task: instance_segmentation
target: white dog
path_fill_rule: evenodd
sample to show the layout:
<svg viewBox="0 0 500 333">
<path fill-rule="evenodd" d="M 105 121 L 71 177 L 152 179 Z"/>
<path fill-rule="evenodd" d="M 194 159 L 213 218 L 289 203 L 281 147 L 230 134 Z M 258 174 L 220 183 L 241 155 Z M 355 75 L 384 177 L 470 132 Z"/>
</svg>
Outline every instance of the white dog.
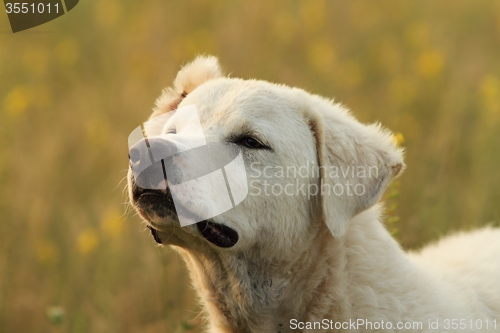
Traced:
<svg viewBox="0 0 500 333">
<path fill-rule="evenodd" d="M 489 228 L 448 238 L 418 254 L 405 254 L 380 221 L 381 207 L 377 204 L 388 183 L 404 169 L 402 150 L 393 145 L 391 134 L 377 125 L 362 125 L 341 105 L 298 89 L 261 81 L 224 77 L 214 57 L 199 57 L 179 72 L 172 88 L 167 89 L 159 99 L 151 119 L 160 119 L 159 125 L 143 129 L 144 139 L 132 147 L 129 177 L 129 194 L 133 205 L 145 220 L 157 242 L 172 245 L 184 258 L 208 316 L 210 333 L 320 332 L 500 332 L 500 230 Z M 232 188 L 233 192 L 247 191 L 246 198 L 233 203 L 233 208 L 220 213 L 220 202 L 227 199 L 227 194 L 205 177 L 194 180 L 198 187 L 185 186 L 173 197 L 173 187 L 197 176 L 191 165 L 203 165 L 215 156 L 179 154 L 172 158 L 166 172 L 163 159 L 150 166 L 164 175 L 147 185 L 132 170 L 143 161 L 148 151 L 175 150 L 168 155 L 202 146 L 204 142 L 232 143 L 243 161 L 247 180 Z M 180 227 L 180 213 L 192 216 L 189 225 Z M 184 111 L 195 105 L 197 113 Z M 201 126 L 204 139 L 196 129 Z"/>
</svg>

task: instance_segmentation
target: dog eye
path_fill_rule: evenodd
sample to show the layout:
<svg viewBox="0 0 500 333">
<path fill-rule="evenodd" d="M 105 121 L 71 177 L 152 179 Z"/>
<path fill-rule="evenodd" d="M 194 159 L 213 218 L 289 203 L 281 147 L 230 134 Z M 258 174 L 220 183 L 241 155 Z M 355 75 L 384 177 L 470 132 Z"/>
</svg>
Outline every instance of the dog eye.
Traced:
<svg viewBox="0 0 500 333">
<path fill-rule="evenodd" d="M 165 133 L 168 134 L 176 134 L 176 129 L 174 128 L 175 129 L 170 129 Z"/>
<path fill-rule="evenodd" d="M 245 137 L 235 142 L 248 148 L 257 149 L 267 149 L 268 147 L 262 144 L 258 141 L 255 139 L 251 137 Z"/>
</svg>

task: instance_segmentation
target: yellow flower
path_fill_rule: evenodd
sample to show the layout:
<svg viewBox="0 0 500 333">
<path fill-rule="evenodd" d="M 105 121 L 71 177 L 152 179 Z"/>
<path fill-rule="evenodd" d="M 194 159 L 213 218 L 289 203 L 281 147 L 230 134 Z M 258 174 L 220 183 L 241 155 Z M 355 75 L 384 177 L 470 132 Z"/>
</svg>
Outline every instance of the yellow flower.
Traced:
<svg viewBox="0 0 500 333">
<path fill-rule="evenodd" d="M 482 80 L 480 85 L 479 90 L 481 101 L 486 112 L 483 113 L 484 121 L 488 122 L 489 126 L 494 126 L 500 119 L 500 81 L 497 77 L 490 74 L 485 76 Z"/>
<path fill-rule="evenodd" d="M 78 237 L 77 242 L 77 247 L 80 253 L 82 254 L 86 254 L 90 253 L 95 250 L 99 242 L 99 237 L 97 233 L 94 229 L 90 228 L 88 228 L 83 231 L 82 231 Z"/>
<path fill-rule="evenodd" d="M 436 76 L 442 71 L 444 63 L 444 55 L 440 52 L 436 50 L 428 50 L 421 53 L 416 62 L 415 67 L 416 71 L 421 77 L 426 78 L 431 78 Z"/>
<path fill-rule="evenodd" d="M 17 116 L 23 113 L 27 108 L 30 104 L 32 99 L 32 92 L 28 87 L 19 85 L 15 87 L 5 96 L 4 101 L 4 110 L 12 116 Z"/>
<path fill-rule="evenodd" d="M 401 146 L 404 142 L 404 137 L 402 133 L 398 132 L 396 133 L 394 133 L 392 139 L 394 144 L 398 146 Z"/>
<path fill-rule="evenodd" d="M 500 80 L 496 77 L 492 75 L 488 75 L 483 78 L 483 79 L 480 86 L 480 91 L 483 98 L 488 100 L 492 100 L 500 98 Z"/>
<path fill-rule="evenodd" d="M 109 236 L 112 238 L 118 238 L 122 235 L 124 226 L 124 222 L 120 214 L 116 209 L 112 209 L 106 213 L 101 221 L 101 229 L 104 234 Z"/>
</svg>

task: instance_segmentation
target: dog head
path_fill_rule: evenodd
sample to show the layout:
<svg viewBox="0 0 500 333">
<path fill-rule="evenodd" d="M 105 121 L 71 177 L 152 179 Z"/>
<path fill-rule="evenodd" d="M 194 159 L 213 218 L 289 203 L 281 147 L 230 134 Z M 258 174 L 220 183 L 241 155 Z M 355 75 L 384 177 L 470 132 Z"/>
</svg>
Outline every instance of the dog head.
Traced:
<svg viewBox="0 0 500 333">
<path fill-rule="evenodd" d="M 376 203 L 389 183 L 403 168 L 402 151 L 393 144 L 391 134 L 376 125 L 363 125 L 353 118 L 345 108 L 333 102 L 297 89 L 256 80 L 244 80 L 223 76 L 215 57 L 200 57 L 179 71 L 172 88 L 166 89 L 157 101 L 149 122 L 142 127 L 143 138 L 130 148 L 129 194 L 133 205 L 147 223 L 156 241 L 202 251 L 230 251 L 240 253 L 252 248 L 264 253 L 286 256 L 310 243 L 312 234 L 327 227 L 335 238 L 343 237 L 350 219 Z M 146 168 L 156 169 L 157 179 L 141 180 L 139 173 L 133 171 L 152 151 L 167 152 L 168 159 L 152 160 Z M 245 174 L 244 181 L 230 183 L 235 174 L 225 167 L 239 157 Z M 227 187 L 214 186 L 214 178 L 206 175 L 219 168 Z M 180 215 L 191 219 L 189 225 L 180 227 Z M 228 191 L 232 209 L 222 209 L 224 202 L 228 202 Z"/>
</svg>

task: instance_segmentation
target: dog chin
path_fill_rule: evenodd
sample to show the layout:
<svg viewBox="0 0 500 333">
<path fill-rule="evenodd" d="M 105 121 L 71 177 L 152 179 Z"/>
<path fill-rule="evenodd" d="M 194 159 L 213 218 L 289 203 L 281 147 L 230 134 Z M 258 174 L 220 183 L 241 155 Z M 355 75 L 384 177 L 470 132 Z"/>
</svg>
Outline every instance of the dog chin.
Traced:
<svg viewBox="0 0 500 333">
<path fill-rule="evenodd" d="M 142 218 L 150 225 L 155 228 L 160 230 L 164 228 L 169 226 L 173 226 L 179 223 L 178 219 L 175 213 L 171 213 L 163 209 L 157 210 L 150 207 L 145 208 L 140 206 L 143 206 L 137 203 L 135 205 L 137 210 Z"/>
<path fill-rule="evenodd" d="M 179 224 L 179 222 L 176 217 L 175 217 L 171 215 L 163 216 L 164 215 L 159 215 L 155 212 L 150 212 L 143 216 L 151 226 L 160 229 L 170 226 L 174 226 L 175 224 Z"/>
<path fill-rule="evenodd" d="M 151 190 L 142 191 L 135 196 L 134 204 L 139 213 L 147 222 L 152 235 L 155 241 L 160 244 L 164 243 L 164 238 L 162 236 L 167 230 L 180 224 L 178 214 L 182 214 L 183 221 L 187 221 L 196 226 L 190 233 L 196 230 L 196 234 L 219 248 L 229 248 L 234 246 L 239 240 L 239 235 L 237 231 L 228 226 L 223 223 L 217 223 L 211 219 L 205 220 L 201 219 L 197 215 L 181 206 L 179 212 L 177 212 L 172 200 L 167 191 Z"/>
</svg>

